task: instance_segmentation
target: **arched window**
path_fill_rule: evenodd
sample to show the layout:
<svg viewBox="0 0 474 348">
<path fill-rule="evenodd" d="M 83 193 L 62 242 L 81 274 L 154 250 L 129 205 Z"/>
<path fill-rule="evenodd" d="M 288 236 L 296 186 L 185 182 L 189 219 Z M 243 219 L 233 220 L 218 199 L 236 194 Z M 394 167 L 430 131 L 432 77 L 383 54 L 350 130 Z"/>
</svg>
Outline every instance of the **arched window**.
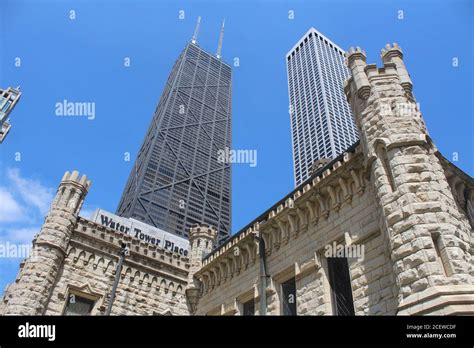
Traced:
<svg viewBox="0 0 474 348">
<path fill-rule="evenodd" d="M 376 149 L 376 152 L 377 156 L 381 163 L 385 174 L 387 178 L 390 185 L 391 189 L 392 192 L 396 190 L 396 187 L 394 178 L 387 155 L 386 147 L 381 144 L 379 144 Z"/>
</svg>

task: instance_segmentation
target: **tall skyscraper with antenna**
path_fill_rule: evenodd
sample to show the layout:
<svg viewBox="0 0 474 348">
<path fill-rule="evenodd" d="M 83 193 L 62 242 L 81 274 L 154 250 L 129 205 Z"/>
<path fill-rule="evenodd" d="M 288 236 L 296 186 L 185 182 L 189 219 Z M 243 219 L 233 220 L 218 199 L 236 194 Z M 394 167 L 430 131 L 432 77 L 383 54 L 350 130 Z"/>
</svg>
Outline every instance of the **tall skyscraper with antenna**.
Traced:
<svg viewBox="0 0 474 348">
<path fill-rule="evenodd" d="M 204 50 L 198 44 L 198 37 L 201 18 L 199 17 L 192 39 L 184 48 L 174 65 L 168 79 L 146 135 L 131 172 L 117 209 L 118 215 L 135 219 L 177 235 L 187 238 L 191 224 L 204 223 L 217 227 L 220 243 L 230 235 L 231 223 L 231 165 L 219 160 L 218 151 L 231 147 L 231 66 L 221 60 L 224 23 L 220 32 L 217 51 L 215 55 Z"/>
</svg>

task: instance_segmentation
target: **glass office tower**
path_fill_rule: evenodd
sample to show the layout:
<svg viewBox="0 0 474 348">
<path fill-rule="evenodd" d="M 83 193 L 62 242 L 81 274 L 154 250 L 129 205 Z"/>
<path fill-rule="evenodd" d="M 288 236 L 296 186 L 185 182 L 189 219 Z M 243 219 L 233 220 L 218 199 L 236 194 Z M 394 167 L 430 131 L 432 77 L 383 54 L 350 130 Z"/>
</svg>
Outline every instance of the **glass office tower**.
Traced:
<svg viewBox="0 0 474 348">
<path fill-rule="evenodd" d="M 318 160 L 334 158 L 358 140 L 358 132 L 348 103 L 344 94 L 343 87 L 344 81 L 350 74 L 344 63 L 344 51 L 315 29 L 311 28 L 286 55 L 290 107 L 295 187 L 311 176 L 313 164 Z"/>
<path fill-rule="evenodd" d="M 124 217 L 130 217 L 180 236 L 188 237 L 190 226 L 196 223 L 206 223 L 217 228 L 219 242 L 230 236 L 231 216 L 231 164 L 218 161 L 218 151 L 231 147 L 231 67 L 220 59 L 223 31 L 219 40 L 219 47 L 216 55 L 210 54 L 197 45 L 197 28 L 192 40 L 186 45 L 173 67 L 125 188 L 116 213 Z"/>
</svg>

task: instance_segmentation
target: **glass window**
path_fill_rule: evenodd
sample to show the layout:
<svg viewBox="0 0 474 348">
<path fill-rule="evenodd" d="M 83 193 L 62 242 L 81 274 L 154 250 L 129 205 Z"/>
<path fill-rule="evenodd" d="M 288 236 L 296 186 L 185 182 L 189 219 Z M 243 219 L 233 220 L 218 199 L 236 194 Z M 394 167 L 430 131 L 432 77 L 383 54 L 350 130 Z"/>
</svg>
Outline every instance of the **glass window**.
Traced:
<svg viewBox="0 0 474 348">
<path fill-rule="evenodd" d="M 73 294 L 69 294 L 67 303 L 64 315 L 69 316 L 86 315 L 90 315 L 94 305 L 95 301 L 86 298 Z"/>
<path fill-rule="evenodd" d="M 348 316 L 355 315 L 353 301 L 349 270 L 347 258 L 341 257 L 334 257 L 332 258 L 327 258 L 328 264 L 329 281 L 332 292 L 332 297 L 334 312 L 335 315 L 344 316 Z"/>
<path fill-rule="evenodd" d="M 296 282 L 294 277 L 281 284 L 282 296 L 282 315 L 297 315 L 296 298 Z"/>
<path fill-rule="evenodd" d="M 242 315 L 247 316 L 254 316 L 255 314 L 255 305 L 253 297 L 251 300 L 244 303 L 243 304 L 243 311 Z"/>
<path fill-rule="evenodd" d="M 6 112 L 11 104 L 11 101 L 8 101 L 3 105 L 2 110 L 4 112 Z"/>
</svg>

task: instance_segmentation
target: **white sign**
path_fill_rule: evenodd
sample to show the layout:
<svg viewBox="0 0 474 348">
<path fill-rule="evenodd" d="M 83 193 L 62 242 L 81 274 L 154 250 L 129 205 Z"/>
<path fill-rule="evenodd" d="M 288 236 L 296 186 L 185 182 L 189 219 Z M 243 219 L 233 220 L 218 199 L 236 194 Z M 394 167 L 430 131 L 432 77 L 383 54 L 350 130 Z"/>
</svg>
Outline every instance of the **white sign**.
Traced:
<svg viewBox="0 0 474 348">
<path fill-rule="evenodd" d="M 171 251 L 184 256 L 188 255 L 189 244 L 188 240 L 167 232 L 134 219 L 121 217 L 101 209 L 97 209 L 92 219 L 94 222 L 122 233 L 130 235 L 133 237 L 166 250 Z"/>
</svg>

